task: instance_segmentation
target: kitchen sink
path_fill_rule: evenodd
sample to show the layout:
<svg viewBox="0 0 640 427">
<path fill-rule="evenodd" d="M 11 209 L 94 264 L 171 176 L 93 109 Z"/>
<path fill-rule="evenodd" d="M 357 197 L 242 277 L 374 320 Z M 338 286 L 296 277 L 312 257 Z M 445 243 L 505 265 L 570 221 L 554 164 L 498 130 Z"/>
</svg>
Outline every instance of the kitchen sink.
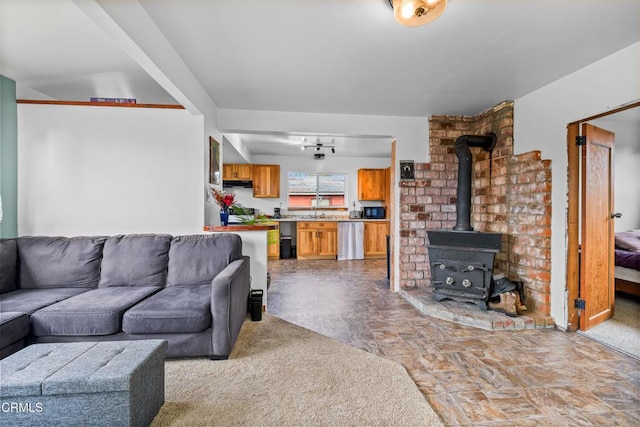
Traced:
<svg viewBox="0 0 640 427">
<path fill-rule="evenodd" d="M 312 215 L 302 215 L 295 217 L 298 219 L 308 220 L 325 219 L 325 217 Z"/>
</svg>

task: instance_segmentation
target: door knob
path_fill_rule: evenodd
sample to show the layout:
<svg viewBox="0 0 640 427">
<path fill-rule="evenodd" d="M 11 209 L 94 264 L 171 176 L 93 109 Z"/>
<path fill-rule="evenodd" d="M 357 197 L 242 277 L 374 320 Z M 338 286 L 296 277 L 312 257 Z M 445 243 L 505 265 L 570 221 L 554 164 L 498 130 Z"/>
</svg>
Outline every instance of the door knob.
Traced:
<svg viewBox="0 0 640 427">
<path fill-rule="evenodd" d="M 617 213 L 617 212 L 615 213 L 611 213 L 611 217 L 612 219 L 615 218 L 620 218 L 622 217 L 622 213 Z"/>
</svg>

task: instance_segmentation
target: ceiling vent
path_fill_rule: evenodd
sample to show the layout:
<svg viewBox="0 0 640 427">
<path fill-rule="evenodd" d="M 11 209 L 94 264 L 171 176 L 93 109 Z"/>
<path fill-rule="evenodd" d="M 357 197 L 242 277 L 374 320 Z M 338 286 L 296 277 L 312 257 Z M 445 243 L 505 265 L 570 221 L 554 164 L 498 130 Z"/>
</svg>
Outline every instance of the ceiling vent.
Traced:
<svg viewBox="0 0 640 427">
<path fill-rule="evenodd" d="M 314 155 L 314 159 L 317 160 L 324 160 L 325 156 L 325 154 L 323 153 L 315 153 Z"/>
</svg>

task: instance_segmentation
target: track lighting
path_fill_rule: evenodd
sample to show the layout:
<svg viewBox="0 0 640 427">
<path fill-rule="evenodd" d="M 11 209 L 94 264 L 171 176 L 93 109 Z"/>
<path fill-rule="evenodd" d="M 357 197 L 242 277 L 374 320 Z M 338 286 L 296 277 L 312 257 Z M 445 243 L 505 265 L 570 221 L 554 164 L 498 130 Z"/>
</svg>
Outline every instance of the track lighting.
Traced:
<svg viewBox="0 0 640 427">
<path fill-rule="evenodd" d="M 317 142 L 315 144 L 302 145 L 300 150 L 306 150 L 307 148 L 311 149 L 315 149 L 316 152 L 318 152 L 322 149 L 327 148 L 327 149 L 331 149 L 331 153 L 335 154 L 336 150 L 334 145 L 333 145 L 334 140 L 332 137 L 331 142 L 332 144 L 327 144 L 321 143 L 319 138 L 315 138 Z M 303 137 L 303 144 L 304 144 L 305 140 Z"/>
</svg>

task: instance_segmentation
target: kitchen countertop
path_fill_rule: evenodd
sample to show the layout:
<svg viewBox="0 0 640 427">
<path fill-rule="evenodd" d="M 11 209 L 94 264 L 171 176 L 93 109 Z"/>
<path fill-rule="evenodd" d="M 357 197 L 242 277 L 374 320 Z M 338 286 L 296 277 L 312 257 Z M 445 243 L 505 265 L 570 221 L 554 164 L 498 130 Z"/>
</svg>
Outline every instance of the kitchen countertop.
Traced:
<svg viewBox="0 0 640 427">
<path fill-rule="evenodd" d="M 346 218 L 326 217 L 310 218 L 290 217 L 292 218 L 270 219 L 265 223 L 253 224 L 231 224 L 227 226 L 215 225 L 207 225 L 203 227 L 203 231 L 208 232 L 223 232 L 246 231 L 260 231 L 276 229 L 278 226 L 273 224 L 269 225 L 269 222 L 389 222 L 389 219 L 352 219 Z"/>
<path fill-rule="evenodd" d="M 214 226 L 208 225 L 203 227 L 203 231 L 208 232 L 223 232 L 246 231 L 266 231 L 276 229 L 278 225 L 268 225 L 262 224 L 258 225 L 254 225 L 238 224 L 239 225 L 218 226 Z"/>
<path fill-rule="evenodd" d="M 367 219 L 361 218 L 351 219 L 346 217 L 342 218 L 330 217 L 321 217 L 319 216 L 314 218 L 298 217 L 285 218 L 277 219 L 272 219 L 272 221 L 277 222 L 383 222 L 387 222 L 391 220 L 387 219 Z"/>
</svg>

